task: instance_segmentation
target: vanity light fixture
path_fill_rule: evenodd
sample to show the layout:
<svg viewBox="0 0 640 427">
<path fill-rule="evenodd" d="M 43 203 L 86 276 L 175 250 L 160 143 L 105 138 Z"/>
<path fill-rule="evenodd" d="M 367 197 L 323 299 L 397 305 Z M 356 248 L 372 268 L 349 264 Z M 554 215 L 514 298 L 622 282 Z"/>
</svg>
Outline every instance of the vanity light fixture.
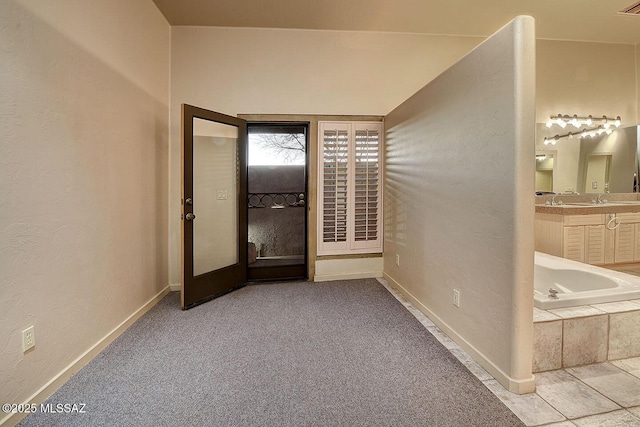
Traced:
<svg viewBox="0 0 640 427">
<path fill-rule="evenodd" d="M 614 119 L 603 115 L 601 118 L 595 118 L 591 115 L 584 117 L 580 117 L 574 114 L 573 116 L 559 114 L 556 116 L 550 116 L 550 120 L 546 124 L 547 128 L 551 128 L 555 123 L 563 128 L 570 124 L 579 131 L 543 138 L 545 145 L 555 145 L 561 139 L 566 138 L 571 139 L 577 136 L 581 138 L 592 137 L 605 133 L 609 135 L 617 128 L 621 126 L 621 119 L 619 115 Z M 596 123 L 597 127 L 589 128 Z M 587 127 L 582 129 L 582 125 Z"/>
<path fill-rule="evenodd" d="M 559 140 L 564 138 L 571 139 L 577 136 L 581 138 L 594 137 L 601 134 L 605 133 L 609 135 L 615 130 L 611 128 L 607 128 L 603 125 L 593 128 L 586 128 L 579 132 L 568 132 L 567 134 L 557 135 L 550 137 L 544 137 L 544 145 L 555 145 Z"/>
<path fill-rule="evenodd" d="M 618 128 L 621 124 L 621 119 L 619 115 L 614 119 L 605 115 L 600 118 L 595 118 L 591 115 L 585 117 L 581 117 L 576 114 L 571 116 L 559 114 L 555 116 L 550 116 L 550 119 L 546 122 L 546 126 L 549 128 L 556 124 L 564 129 L 569 124 L 578 129 L 585 125 L 587 126 L 591 126 L 595 123 L 604 126 L 606 130 L 612 125 Z"/>
<path fill-rule="evenodd" d="M 624 8 L 617 13 L 619 14 L 632 15 L 640 15 L 640 2 L 637 2 L 633 4 Z"/>
</svg>

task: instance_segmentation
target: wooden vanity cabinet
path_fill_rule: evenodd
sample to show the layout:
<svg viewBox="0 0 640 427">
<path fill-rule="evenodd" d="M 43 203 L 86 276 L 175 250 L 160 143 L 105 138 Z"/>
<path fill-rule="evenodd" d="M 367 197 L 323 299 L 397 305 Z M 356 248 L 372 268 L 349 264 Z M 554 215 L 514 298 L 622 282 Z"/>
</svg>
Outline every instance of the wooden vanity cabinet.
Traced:
<svg viewBox="0 0 640 427">
<path fill-rule="evenodd" d="M 606 236 L 604 220 L 604 215 L 600 214 L 592 214 L 590 215 L 572 215 L 564 216 L 563 227 L 563 241 L 562 248 L 563 252 L 562 257 L 585 263 L 594 264 L 605 264 L 606 241 Z"/>
<path fill-rule="evenodd" d="M 618 213 L 575 215 L 563 215 L 543 213 L 536 213 L 535 228 L 535 247 L 538 251 L 589 264 L 598 265 L 619 263 L 640 262 L 640 213 Z M 609 228 L 613 226 L 619 222 L 619 226 L 613 230 Z M 615 222 L 609 223 L 612 217 L 618 218 Z"/>
<path fill-rule="evenodd" d="M 615 263 L 621 263 L 636 262 L 640 261 L 640 213 L 621 213 L 616 215 L 620 220 L 620 224 L 615 230 Z"/>
<path fill-rule="evenodd" d="M 609 262 L 613 262 L 614 254 L 613 240 L 614 236 L 611 230 L 607 230 L 605 223 L 606 214 L 572 215 L 561 215 L 537 213 L 536 218 L 535 230 L 536 250 L 576 261 L 592 264 L 605 264 Z"/>
</svg>

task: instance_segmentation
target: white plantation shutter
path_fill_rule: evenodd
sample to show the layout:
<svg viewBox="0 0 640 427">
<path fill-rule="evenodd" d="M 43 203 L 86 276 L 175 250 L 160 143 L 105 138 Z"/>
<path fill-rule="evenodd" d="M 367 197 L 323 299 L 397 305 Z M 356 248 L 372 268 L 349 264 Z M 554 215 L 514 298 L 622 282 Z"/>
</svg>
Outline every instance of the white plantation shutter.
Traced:
<svg viewBox="0 0 640 427">
<path fill-rule="evenodd" d="M 378 214 L 380 197 L 379 176 L 379 146 L 380 130 L 356 124 L 354 151 L 355 149 L 354 161 L 354 239 L 356 248 L 363 248 L 372 246 L 361 242 L 378 242 Z"/>
<path fill-rule="evenodd" d="M 321 213 L 322 223 L 322 241 L 326 243 L 333 242 L 346 242 L 341 247 L 347 247 L 347 223 L 348 209 L 347 205 L 348 189 L 348 128 L 343 125 L 340 129 L 336 127 L 323 130 L 322 136 L 323 144 L 323 161 L 322 165 L 323 179 L 321 183 L 323 208 Z"/>
<path fill-rule="evenodd" d="M 318 255 L 358 253 L 382 252 L 381 193 L 382 183 L 381 150 L 382 122 L 319 122 L 319 172 L 320 178 L 318 186 Z"/>
</svg>

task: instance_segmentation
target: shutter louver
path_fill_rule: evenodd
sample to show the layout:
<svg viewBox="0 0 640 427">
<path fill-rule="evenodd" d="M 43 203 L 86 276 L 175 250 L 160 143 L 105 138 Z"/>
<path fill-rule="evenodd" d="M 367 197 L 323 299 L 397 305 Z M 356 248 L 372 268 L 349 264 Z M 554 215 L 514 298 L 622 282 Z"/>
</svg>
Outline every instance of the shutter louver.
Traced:
<svg viewBox="0 0 640 427">
<path fill-rule="evenodd" d="M 322 238 L 324 242 L 345 242 L 347 238 L 347 219 L 348 213 L 347 209 L 348 195 L 348 132 L 344 130 L 337 130 L 325 130 L 323 136 L 323 170 L 324 180 L 322 184 L 323 188 L 323 210 L 322 214 L 323 228 Z"/>
<path fill-rule="evenodd" d="M 354 237 L 356 241 L 366 241 L 377 240 L 378 236 L 378 215 L 379 155 L 379 133 L 375 130 L 364 129 L 366 130 L 356 130 L 355 135 L 355 198 Z"/>
</svg>

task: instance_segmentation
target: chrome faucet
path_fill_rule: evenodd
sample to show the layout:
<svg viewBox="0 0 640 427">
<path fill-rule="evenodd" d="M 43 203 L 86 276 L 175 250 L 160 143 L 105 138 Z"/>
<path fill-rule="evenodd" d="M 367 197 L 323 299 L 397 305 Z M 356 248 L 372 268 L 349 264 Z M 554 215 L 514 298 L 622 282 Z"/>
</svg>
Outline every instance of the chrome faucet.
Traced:
<svg viewBox="0 0 640 427">
<path fill-rule="evenodd" d="M 562 205 L 563 202 L 560 199 L 557 203 L 556 201 L 556 197 L 557 197 L 561 194 L 557 193 L 553 195 L 551 203 L 551 206 L 557 206 Z"/>
<path fill-rule="evenodd" d="M 607 200 L 602 198 L 603 197 L 605 193 L 600 193 L 596 196 L 596 200 L 595 203 L 598 204 L 604 204 L 608 202 Z"/>
</svg>

